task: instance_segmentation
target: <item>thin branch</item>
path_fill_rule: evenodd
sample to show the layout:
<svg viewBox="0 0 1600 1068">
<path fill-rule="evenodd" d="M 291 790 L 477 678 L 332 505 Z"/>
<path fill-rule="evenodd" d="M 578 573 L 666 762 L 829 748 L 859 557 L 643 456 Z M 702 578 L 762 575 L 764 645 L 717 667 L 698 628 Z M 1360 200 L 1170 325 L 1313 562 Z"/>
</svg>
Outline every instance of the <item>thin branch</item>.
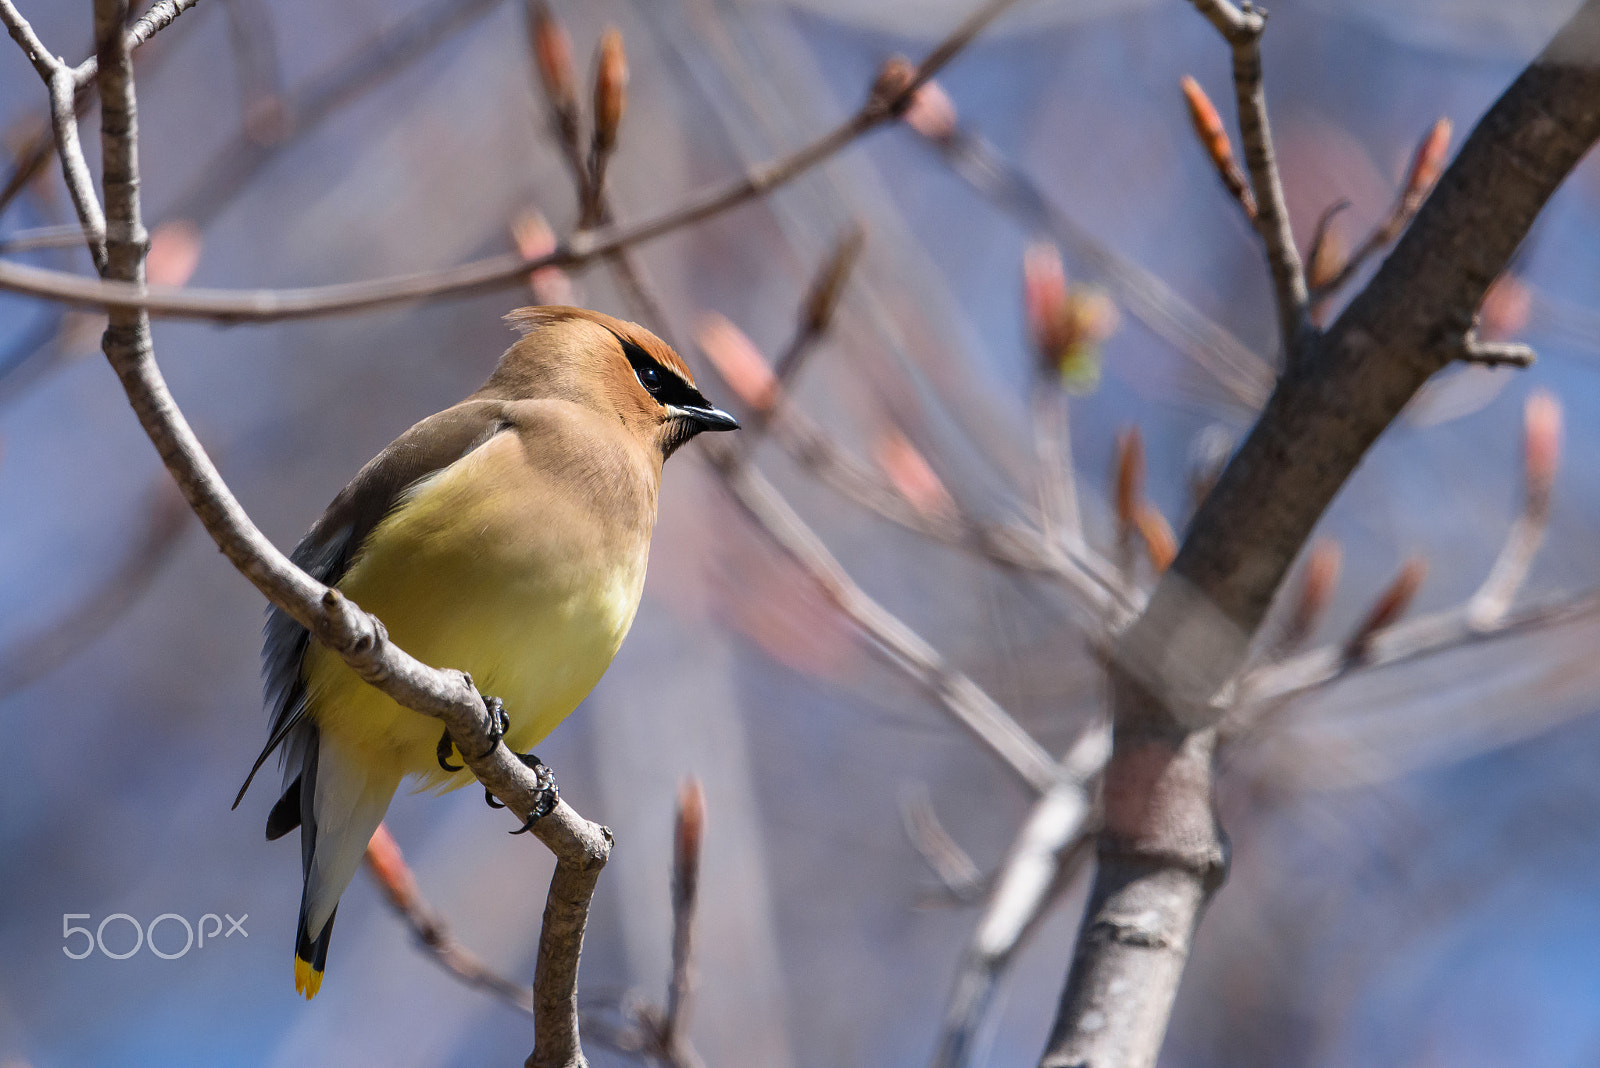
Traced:
<svg viewBox="0 0 1600 1068">
<path fill-rule="evenodd" d="M 532 988 L 515 982 L 494 971 L 456 941 L 445 920 L 422 896 L 399 847 L 385 825 L 381 823 L 368 844 L 364 857 L 369 872 L 382 890 L 386 901 L 412 932 L 433 961 L 469 987 L 486 992 L 508 1006 L 531 1017 L 535 1016 L 535 996 Z"/>
<path fill-rule="evenodd" d="M 1085 732 L 1061 760 L 1059 782 L 1039 798 L 1020 828 L 991 886 L 985 908 L 973 931 L 947 1003 L 933 1065 L 937 1068 L 965 1068 L 977 1053 L 976 1044 L 993 1003 L 993 995 L 1007 966 L 1088 854 L 1094 808 L 1089 785 L 1102 772 L 1111 750 L 1110 731 L 1098 724 Z"/>
<path fill-rule="evenodd" d="M 105 221 L 82 150 L 78 134 L 75 101 L 76 87 L 72 70 L 58 57 L 49 52 L 10 0 L 0 0 L 0 19 L 27 55 L 47 87 L 50 104 L 51 125 L 66 184 L 82 229 L 82 238 L 86 243 L 98 271 L 104 275 L 107 265 L 105 243 Z"/>
<path fill-rule="evenodd" d="M 1034 180 L 970 126 L 952 125 L 941 136 L 939 129 L 923 133 L 950 168 L 978 194 L 1031 230 L 1042 231 L 1108 288 L 1121 307 L 1212 377 L 1234 402 L 1253 412 L 1262 407 L 1272 388 L 1273 372 L 1264 360 L 1170 289 L 1162 280 L 1101 242 L 1050 200 Z"/>
<path fill-rule="evenodd" d="M 1536 352 L 1529 345 L 1518 343 L 1481 341 L 1469 333 L 1463 340 L 1457 358 L 1463 361 L 1488 367 L 1507 366 L 1526 368 L 1536 362 Z"/>
<path fill-rule="evenodd" d="M 3 188 L 0 188 L 0 210 L 4 210 L 49 161 L 53 137 L 40 134 L 31 138 L 16 154 L 16 160 Z M 132 47 L 138 48 L 199 0 L 159 0 L 128 31 Z M 92 56 L 71 71 L 74 84 L 73 114 L 80 117 L 86 113 L 94 97 L 94 78 L 98 68 L 98 57 Z M 53 132 L 59 130 L 59 122 L 53 113 L 49 124 Z"/>
<path fill-rule="evenodd" d="M 619 35 L 609 51 L 603 42 L 595 87 L 597 124 L 604 110 L 611 128 L 608 137 L 602 138 L 598 124 L 587 163 L 580 147 L 579 118 L 569 36 L 544 0 L 528 0 L 526 5 L 530 51 L 545 100 L 548 120 L 574 183 L 579 202 L 579 229 L 587 229 L 614 220 L 613 205 L 604 184 L 605 166 L 614 145 L 625 104 L 626 63 Z M 677 349 L 664 306 L 646 280 L 643 269 L 629 248 L 620 248 L 604 255 L 604 261 L 635 316 Z"/>
<path fill-rule="evenodd" d="M 820 138 L 779 159 L 750 169 L 744 176 L 645 222 L 577 233 L 553 253 L 532 259 L 512 254 L 485 258 L 449 269 L 360 282 L 279 290 L 237 290 L 152 286 L 142 289 L 127 283 L 104 281 L 0 261 L 0 288 L 90 307 L 141 309 L 154 316 L 230 322 L 261 322 L 339 314 L 451 295 L 461 296 L 510 286 L 541 267 L 573 267 L 698 222 L 770 192 L 817 165 L 891 118 L 909 102 L 917 87 L 941 69 L 990 22 L 1018 0 L 988 0 L 922 62 L 904 84 L 873 93 L 856 113 Z"/>
<path fill-rule="evenodd" d="M 70 248 L 83 243 L 84 236 L 81 224 L 52 225 L 19 230 L 0 238 L 0 254 L 13 254 L 48 249 Z"/>
<path fill-rule="evenodd" d="M 1196 9 L 1209 19 L 1231 46 L 1241 140 L 1257 208 L 1252 220 L 1264 243 L 1274 287 L 1285 366 L 1294 367 L 1299 363 L 1310 332 L 1309 296 L 1303 269 L 1290 224 L 1268 119 L 1263 79 L 1260 41 L 1266 25 L 1266 14 L 1247 2 L 1240 8 L 1225 0 L 1191 0 Z"/>
<path fill-rule="evenodd" d="M 962 903 L 974 902 L 983 892 L 984 880 L 980 871 L 970 857 L 954 840 L 939 821 L 926 786 L 920 783 L 902 792 L 900 802 L 902 825 L 907 838 L 938 879 L 945 896 L 952 901 Z"/>
<path fill-rule="evenodd" d="M 888 662 L 906 673 L 1031 789 L 1044 792 L 1059 776 L 1053 760 L 1022 728 L 969 677 L 953 669 L 931 645 L 862 591 L 809 527 L 775 489 L 741 454 L 714 441 L 701 448 L 733 499 L 776 545 L 805 569 L 829 601 L 856 624 Z"/>
<path fill-rule="evenodd" d="M 1488 576 L 1468 604 L 1468 616 L 1476 626 L 1491 626 L 1507 612 L 1522 585 L 1543 542 L 1549 521 L 1554 481 L 1559 460 L 1562 425 L 1561 407 L 1552 395 L 1539 390 L 1530 396 L 1525 407 L 1524 456 L 1524 504 Z"/>
<path fill-rule="evenodd" d="M 1358 249 L 1348 257 L 1338 270 L 1312 286 L 1313 310 L 1320 308 L 1351 280 L 1372 257 L 1396 240 L 1413 219 L 1427 195 L 1436 183 L 1446 161 L 1452 125 L 1448 119 L 1440 118 L 1419 143 L 1403 186 L 1388 216 L 1374 228 Z M 1333 215 L 1348 205 L 1348 201 L 1341 201 L 1325 212 L 1318 225 L 1319 234 L 1325 234 Z M 1320 245 L 1314 239 L 1313 250 Z"/>
<path fill-rule="evenodd" d="M 500 741 L 491 742 L 491 718 L 480 694 L 463 673 L 426 667 L 390 643 L 381 622 L 298 569 L 254 526 L 204 452 L 170 394 L 154 358 L 148 317 L 141 309 L 117 308 L 112 311 L 102 346 L 140 422 L 202 524 L 238 570 L 320 642 L 339 654 L 358 675 L 410 709 L 441 719 L 476 777 L 524 822 L 542 799 L 539 779 Z M 533 823 L 533 832 L 557 857 L 542 927 L 535 979 L 536 1046 L 528 1062 L 534 1068 L 583 1066 L 576 1008 L 576 972 L 589 905 L 599 873 L 609 855 L 611 835 L 558 800 L 553 813 Z M 127 16 L 127 0 L 95 0 L 99 64 L 109 275 L 137 289 L 143 283 L 147 238 L 140 211 L 137 123 L 129 39 L 121 32 Z"/>
<path fill-rule="evenodd" d="M 1412 662 L 1423 658 L 1596 616 L 1600 611 L 1600 591 L 1579 596 L 1555 598 L 1503 614 L 1488 624 L 1474 620 L 1469 603 L 1388 626 L 1370 636 L 1365 658 L 1351 660 L 1343 643 L 1330 644 L 1254 670 L 1240 680 L 1236 697 L 1224 723 L 1227 736 L 1234 737 L 1251 728 L 1284 702 L 1343 680 L 1353 675 Z"/>
<path fill-rule="evenodd" d="M 246 121 L 232 138 L 214 151 L 189 184 L 170 201 L 175 209 L 204 229 L 284 149 L 314 130 L 335 113 L 444 44 L 500 7 L 503 0 L 439 0 L 410 12 L 391 25 L 381 25 L 370 38 L 289 91 L 281 100 L 281 114 L 276 121 L 283 136 L 262 139 L 259 125 Z"/>
<path fill-rule="evenodd" d="M 698 780 L 691 778 L 681 786 L 675 823 L 672 892 L 673 923 L 672 944 L 672 969 L 665 1009 L 646 1008 L 637 1014 L 646 1037 L 643 1052 L 665 1068 L 704 1068 L 703 1063 L 686 1035 L 692 982 L 691 955 L 705 817 L 704 792 Z"/>
<path fill-rule="evenodd" d="M 915 505 L 877 470 L 851 455 L 776 386 L 776 376 L 761 354 L 735 326 L 720 317 L 708 317 L 696 335 L 700 346 L 729 387 L 757 412 L 770 406 L 765 424 L 795 463 L 819 482 L 872 513 L 911 532 L 1006 568 L 1043 575 L 1071 591 L 1079 622 L 1097 639 L 1115 631 L 1134 616 L 1142 603 L 1138 592 L 1125 587 L 1108 563 L 1084 543 L 1066 546 L 1021 523 L 994 524 L 977 521 L 957 510 L 933 511 Z"/>
<path fill-rule="evenodd" d="M 113 572 L 80 601 L 46 625 L 0 651 L 0 701 L 50 673 L 83 651 L 136 603 L 171 558 L 187 526 L 189 510 L 164 479 L 146 506 L 147 514 L 143 530 L 127 548 Z"/>
</svg>

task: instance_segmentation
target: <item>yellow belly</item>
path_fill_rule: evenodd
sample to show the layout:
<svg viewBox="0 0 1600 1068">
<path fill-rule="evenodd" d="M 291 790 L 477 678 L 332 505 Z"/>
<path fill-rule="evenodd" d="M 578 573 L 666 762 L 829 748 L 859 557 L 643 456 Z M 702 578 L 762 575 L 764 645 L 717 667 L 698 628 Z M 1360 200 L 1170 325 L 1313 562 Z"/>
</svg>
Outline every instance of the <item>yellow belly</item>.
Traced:
<svg viewBox="0 0 1600 1068">
<path fill-rule="evenodd" d="M 511 723 L 505 741 L 515 751 L 526 752 L 550 733 L 590 692 L 608 666 L 632 623 L 644 581 L 645 550 L 603 551 L 601 533 L 568 518 L 555 523 L 535 495 L 483 491 L 495 483 L 494 468 L 517 443 L 508 435 L 493 441 L 421 485 L 373 533 L 339 588 L 365 609 L 378 615 L 398 646 L 432 666 L 464 669 L 484 694 L 502 698 Z M 473 780 L 467 771 L 450 775 L 438 767 L 435 751 L 442 729 L 438 721 L 403 708 L 358 678 L 338 657 L 313 643 L 304 661 L 309 710 L 324 735 L 373 761 L 422 778 L 417 787 L 455 788 Z"/>
</svg>

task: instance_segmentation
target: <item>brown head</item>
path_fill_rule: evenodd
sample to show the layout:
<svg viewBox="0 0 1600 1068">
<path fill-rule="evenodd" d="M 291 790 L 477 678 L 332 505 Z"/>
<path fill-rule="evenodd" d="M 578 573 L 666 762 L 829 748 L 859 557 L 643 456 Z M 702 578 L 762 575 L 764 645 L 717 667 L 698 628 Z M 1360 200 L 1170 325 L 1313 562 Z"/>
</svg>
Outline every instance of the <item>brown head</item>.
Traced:
<svg viewBox="0 0 1600 1068">
<path fill-rule="evenodd" d="M 693 377 L 679 356 L 655 335 L 635 324 L 591 310 L 562 306 L 520 308 L 505 317 L 523 335 L 502 357 L 495 371 L 475 396 L 508 399 L 562 399 L 618 419 L 637 438 L 657 448 L 663 459 L 701 431 L 738 429 L 736 419 L 712 405 L 695 387 Z"/>
</svg>

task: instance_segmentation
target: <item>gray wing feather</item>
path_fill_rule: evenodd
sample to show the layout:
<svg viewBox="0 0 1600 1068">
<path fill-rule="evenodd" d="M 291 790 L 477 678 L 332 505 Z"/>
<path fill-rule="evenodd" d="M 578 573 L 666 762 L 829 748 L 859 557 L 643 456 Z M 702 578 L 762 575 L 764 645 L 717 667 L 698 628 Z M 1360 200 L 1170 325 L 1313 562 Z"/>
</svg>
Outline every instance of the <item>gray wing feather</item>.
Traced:
<svg viewBox="0 0 1600 1068">
<path fill-rule="evenodd" d="M 505 403 L 492 400 L 470 400 L 418 423 L 372 460 L 338 496 L 290 555 L 293 563 L 326 585 L 336 585 L 345 575 L 369 535 L 414 483 L 463 457 L 509 425 Z M 262 657 L 266 706 L 270 717 L 269 738 L 233 803 L 236 808 L 256 774 L 273 752 L 282 746 L 286 757 L 285 787 L 291 787 L 316 760 L 315 726 L 306 719 L 306 693 L 301 670 L 310 638 L 305 628 L 276 606 L 268 606 Z M 314 774 L 302 784 L 309 791 Z"/>
</svg>

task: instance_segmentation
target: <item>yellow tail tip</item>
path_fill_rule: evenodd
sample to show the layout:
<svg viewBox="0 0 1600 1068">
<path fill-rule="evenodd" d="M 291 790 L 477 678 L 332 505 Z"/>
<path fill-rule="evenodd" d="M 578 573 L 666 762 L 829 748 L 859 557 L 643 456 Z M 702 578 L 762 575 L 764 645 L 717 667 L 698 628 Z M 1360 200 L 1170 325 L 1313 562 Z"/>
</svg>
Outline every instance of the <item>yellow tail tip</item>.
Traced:
<svg viewBox="0 0 1600 1068">
<path fill-rule="evenodd" d="M 323 977 L 323 972 L 316 968 L 309 962 L 297 956 L 295 960 L 295 984 L 297 993 L 302 994 L 308 1002 L 319 992 Z"/>
</svg>

